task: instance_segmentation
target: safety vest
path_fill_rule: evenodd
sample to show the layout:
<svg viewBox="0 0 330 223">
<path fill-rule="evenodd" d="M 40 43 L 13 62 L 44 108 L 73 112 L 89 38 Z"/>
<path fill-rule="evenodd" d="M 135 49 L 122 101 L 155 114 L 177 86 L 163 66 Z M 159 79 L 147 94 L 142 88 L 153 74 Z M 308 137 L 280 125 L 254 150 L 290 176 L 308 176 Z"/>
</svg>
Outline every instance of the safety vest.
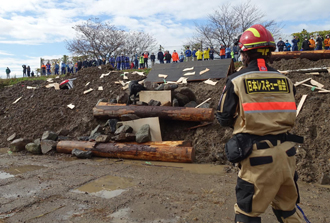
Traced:
<svg viewBox="0 0 330 223">
<path fill-rule="evenodd" d="M 141 56 L 139 61 L 141 65 L 142 64 L 144 63 L 144 58 L 145 57 Z"/>
<path fill-rule="evenodd" d="M 287 132 L 293 128 L 296 116 L 296 106 L 292 82 L 286 76 L 274 71 L 267 71 L 267 68 L 263 59 L 258 59 L 258 65 L 261 71 L 254 71 L 242 74 L 236 77 L 231 80 L 234 86 L 234 90 L 240 101 L 238 111 L 237 109 L 238 115 L 234 126 L 234 130 L 233 134 L 242 133 L 248 133 L 261 136 L 270 134 L 274 135 Z"/>
</svg>

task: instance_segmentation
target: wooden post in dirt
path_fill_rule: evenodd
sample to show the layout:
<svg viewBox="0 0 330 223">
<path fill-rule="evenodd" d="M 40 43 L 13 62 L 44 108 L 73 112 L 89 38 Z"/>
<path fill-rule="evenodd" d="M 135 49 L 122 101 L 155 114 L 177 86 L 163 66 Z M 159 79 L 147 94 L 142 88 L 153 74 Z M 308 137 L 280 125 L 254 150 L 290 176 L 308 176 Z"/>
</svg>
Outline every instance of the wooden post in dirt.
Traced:
<svg viewBox="0 0 330 223">
<path fill-rule="evenodd" d="M 177 120 L 188 121 L 192 121 L 201 122 L 206 121 L 210 122 L 214 120 L 214 108 L 199 108 L 181 107 L 159 106 L 129 106 L 119 105 L 102 102 L 97 105 L 97 106 L 93 108 L 93 113 L 94 117 L 107 119 L 112 118 L 121 118 L 121 115 L 134 114 L 141 118 L 152 117 L 158 117 L 161 119 Z"/>
<path fill-rule="evenodd" d="M 193 147 L 188 143 L 171 141 L 167 142 L 153 142 L 140 144 L 134 143 L 101 143 L 97 144 L 94 142 L 70 141 L 60 141 L 57 145 L 57 152 L 62 153 L 66 153 L 70 154 L 73 149 L 78 149 L 84 151 L 91 151 L 94 156 L 113 158 L 132 159 L 152 161 L 160 161 L 173 162 L 190 163 L 195 160 L 195 152 Z"/>
</svg>

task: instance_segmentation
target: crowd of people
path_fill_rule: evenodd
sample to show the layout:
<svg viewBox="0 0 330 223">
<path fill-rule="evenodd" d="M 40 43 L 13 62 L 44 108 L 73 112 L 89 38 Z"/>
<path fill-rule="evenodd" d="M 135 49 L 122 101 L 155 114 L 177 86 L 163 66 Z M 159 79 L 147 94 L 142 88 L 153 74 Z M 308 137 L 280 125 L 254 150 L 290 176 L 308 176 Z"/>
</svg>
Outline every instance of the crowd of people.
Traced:
<svg viewBox="0 0 330 223">
<path fill-rule="evenodd" d="M 330 42 L 329 33 L 324 39 L 319 33 L 314 41 L 314 37 L 313 35 L 309 36 L 305 36 L 303 41 L 302 44 L 300 51 L 304 51 L 321 50 L 323 49 L 323 44 L 325 50 L 329 50 L 330 48 Z M 294 36 L 294 37 L 291 42 L 292 42 L 292 46 L 287 39 L 284 43 L 281 37 L 277 43 L 277 48 L 279 52 L 284 51 L 299 51 L 298 46 L 298 42 L 300 42 L 300 39 L 296 36 Z"/>
</svg>

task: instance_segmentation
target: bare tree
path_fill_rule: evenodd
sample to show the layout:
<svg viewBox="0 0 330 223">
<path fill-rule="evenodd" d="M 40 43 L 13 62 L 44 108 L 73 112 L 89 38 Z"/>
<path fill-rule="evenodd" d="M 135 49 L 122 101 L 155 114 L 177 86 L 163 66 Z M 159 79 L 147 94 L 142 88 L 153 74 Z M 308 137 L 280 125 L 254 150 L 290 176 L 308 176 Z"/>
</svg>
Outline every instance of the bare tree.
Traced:
<svg viewBox="0 0 330 223">
<path fill-rule="evenodd" d="M 263 25 L 273 33 L 274 37 L 279 35 L 282 27 L 277 23 L 273 20 L 269 21 L 264 20 L 265 16 L 257 6 L 252 5 L 250 1 L 247 1 L 233 6 L 229 3 L 221 5 L 218 10 L 215 10 L 213 14 L 209 15 L 208 23 L 204 25 L 195 25 L 197 33 L 186 45 L 192 45 L 200 43 L 202 41 L 204 46 L 211 46 L 218 50 L 221 44 L 228 46 L 232 45 L 234 40 L 242 33 L 251 26 L 255 24 L 259 23 Z"/>
<path fill-rule="evenodd" d="M 152 49 L 156 46 L 156 39 L 149 34 L 148 33 L 134 31 L 128 32 L 125 35 L 125 42 L 123 48 L 124 52 L 130 55 L 134 54 L 136 52 L 141 53 L 145 51 L 148 51 Z"/>
</svg>

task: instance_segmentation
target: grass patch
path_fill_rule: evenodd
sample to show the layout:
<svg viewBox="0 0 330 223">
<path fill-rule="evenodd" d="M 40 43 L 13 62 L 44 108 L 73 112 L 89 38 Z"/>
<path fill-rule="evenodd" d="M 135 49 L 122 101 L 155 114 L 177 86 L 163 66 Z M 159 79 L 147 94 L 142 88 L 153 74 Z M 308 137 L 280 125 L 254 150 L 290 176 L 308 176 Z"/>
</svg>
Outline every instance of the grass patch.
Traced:
<svg viewBox="0 0 330 223">
<path fill-rule="evenodd" d="M 14 78 L 4 79 L 0 79 L 0 88 L 2 88 L 6 86 L 9 86 L 17 84 L 24 81 L 28 81 L 43 80 L 47 80 L 49 78 L 54 78 L 59 75 L 50 75 L 48 76 L 31 77 Z M 61 75 L 64 76 L 66 75 Z"/>
</svg>

